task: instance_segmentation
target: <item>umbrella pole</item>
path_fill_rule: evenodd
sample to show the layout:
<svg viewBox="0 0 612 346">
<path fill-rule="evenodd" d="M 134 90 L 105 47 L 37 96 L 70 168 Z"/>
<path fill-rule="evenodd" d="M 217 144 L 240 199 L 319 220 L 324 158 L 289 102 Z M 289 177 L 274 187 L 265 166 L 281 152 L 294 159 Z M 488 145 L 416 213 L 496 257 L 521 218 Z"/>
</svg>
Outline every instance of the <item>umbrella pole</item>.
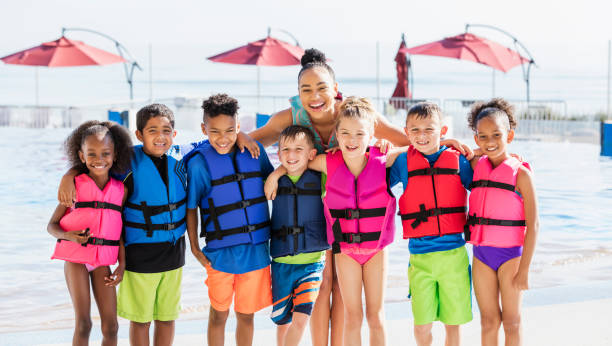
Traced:
<svg viewBox="0 0 612 346">
<path fill-rule="evenodd" d="M 377 107 L 380 107 L 380 100 L 381 102 L 380 95 L 380 43 L 378 40 L 376 43 L 376 82 L 377 88 L 376 86 L 377 94 Z"/>
<path fill-rule="evenodd" d="M 39 75 L 38 66 L 36 66 L 35 69 L 35 97 L 36 107 L 40 106 L 39 105 Z"/>
</svg>

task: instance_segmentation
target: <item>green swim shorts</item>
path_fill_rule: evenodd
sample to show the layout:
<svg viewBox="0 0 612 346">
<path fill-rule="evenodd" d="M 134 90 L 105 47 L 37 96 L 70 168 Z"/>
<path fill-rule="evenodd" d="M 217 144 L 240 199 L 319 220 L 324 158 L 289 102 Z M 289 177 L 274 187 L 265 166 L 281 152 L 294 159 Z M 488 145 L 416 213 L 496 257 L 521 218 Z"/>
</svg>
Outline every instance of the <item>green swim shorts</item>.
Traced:
<svg viewBox="0 0 612 346">
<path fill-rule="evenodd" d="M 122 281 L 119 288 L 117 312 L 119 316 L 135 322 L 143 323 L 150 322 L 154 320 L 163 321 L 172 321 L 178 318 L 180 310 L 180 304 L 182 273 L 182 268 L 158 273 L 139 273 L 126 270 Z"/>
<path fill-rule="evenodd" d="M 472 320 L 471 291 L 471 270 L 465 245 L 455 249 L 421 254 L 411 254 L 408 274 L 412 309 L 415 325 L 424 325 L 438 320 L 447 325 L 457 325 L 464 324 Z"/>
</svg>

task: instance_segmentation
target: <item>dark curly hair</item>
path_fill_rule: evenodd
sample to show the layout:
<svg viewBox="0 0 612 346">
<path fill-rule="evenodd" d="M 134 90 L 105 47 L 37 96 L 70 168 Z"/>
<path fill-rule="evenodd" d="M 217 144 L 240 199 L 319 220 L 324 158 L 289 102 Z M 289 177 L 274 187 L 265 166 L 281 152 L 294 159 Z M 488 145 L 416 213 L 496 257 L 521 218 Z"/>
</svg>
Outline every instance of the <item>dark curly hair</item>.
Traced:
<svg viewBox="0 0 612 346">
<path fill-rule="evenodd" d="M 155 117 L 161 116 L 162 117 L 166 117 L 169 121 L 173 129 L 176 121 L 173 112 L 167 106 L 163 104 L 159 104 L 155 103 L 143 107 L 137 112 L 136 116 L 136 120 L 137 130 L 141 132 L 143 131 L 149 119 Z"/>
<path fill-rule="evenodd" d="M 110 137 L 114 144 L 115 160 L 110 171 L 115 174 L 123 174 L 131 167 L 132 143 L 130 135 L 126 128 L 112 121 L 105 121 L 91 120 L 85 122 L 72 131 L 64 143 L 64 150 L 72 167 L 82 173 L 88 173 L 88 169 L 79 157 L 79 153 L 86 138 L 92 135 L 102 134 L 106 137 Z"/>
<path fill-rule="evenodd" d="M 206 123 L 206 119 L 215 117 L 221 114 L 227 115 L 235 118 L 237 115 L 239 107 L 238 102 L 235 98 L 231 97 L 224 93 L 220 93 L 211 96 L 207 99 L 203 101 L 202 107 L 203 111 L 203 119 Z"/>
<path fill-rule="evenodd" d="M 325 69 L 329 73 L 331 77 L 334 82 L 336 81 L 335 77 L 335 73 L 333 69 L 327 64 L 327 60 L 325 54 L 317 49 L 311 48 L 307 49 L 301 59 L 301 63 L 302 67 L 298 75 L 298 82 L 304 72 L 310 69 L 317 67 L 321 67 Z"/>
<path fill-rule="evenodd" d="M 478 102 L 473 105 L 469 114 L 468 115 L 468 126 L 475 132 L 477 132 L 477 125 L 480 120 L 486 117 L 499 117 L 507 119 L 507 130 L 515 129 L 517 125 L 517 121 L 514 112 L 514 106 L 507 101 L 501 98 L 494 98 L 487 102 Z"/>
<path fill-rule="evenodd" d="M 313 132 L 308 128 L 304 126 L 300 125 L 291 125 L 286 128 L 280 133 L 279 140 L 279 144 L 285 140 L 295 140 L 298 136 L 303 135 L 311 148 L 315 148 L 315 140 Z"/>
<path fill-rule="evenodd" d="M 406 121 L 413 116 L 424 119 L 432 117 L 437 117 L 440 122 L 442 121 L 442 111 L 438 105 L 434 103 L 430 102 L 419 102 L 410 107 L 407 113 Z"/>
</svg>

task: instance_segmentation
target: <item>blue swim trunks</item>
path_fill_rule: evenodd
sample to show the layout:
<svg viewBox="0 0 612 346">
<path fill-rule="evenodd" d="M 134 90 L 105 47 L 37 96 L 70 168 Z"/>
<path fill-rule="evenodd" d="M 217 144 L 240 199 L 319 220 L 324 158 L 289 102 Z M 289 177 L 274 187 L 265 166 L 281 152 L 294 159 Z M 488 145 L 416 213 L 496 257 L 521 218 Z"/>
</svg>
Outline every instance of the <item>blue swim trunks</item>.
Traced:
<svg viewBox="0 0 612 346">
<path fill-rule="evenodd" d="M 279 325 L 290 323 L 292 319 L 293 312 L 298 312 L 310 315 L 314 304 L 317 298 L 322 279 L 322 274 L 324 267 L 324 261 L 307 264 L 293 264 L 279 263 L 273 261 L 271 265 L 272 288 L 273 302 L 273 310 L 271 314 L 271 318 L 273 322 Z"/>
</svg>

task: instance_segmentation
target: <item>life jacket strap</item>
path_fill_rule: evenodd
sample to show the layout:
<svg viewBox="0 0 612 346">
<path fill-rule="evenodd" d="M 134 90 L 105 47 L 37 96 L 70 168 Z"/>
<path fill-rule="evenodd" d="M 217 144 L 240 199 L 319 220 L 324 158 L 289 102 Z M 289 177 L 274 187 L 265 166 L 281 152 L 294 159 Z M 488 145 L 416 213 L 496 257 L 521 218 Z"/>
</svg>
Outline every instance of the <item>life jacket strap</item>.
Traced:
<svg viewBox="0 0 612 346">
<path fill-rule="evenodd" d="M 385 216 L 386 212 L 386 208 L 382 208 L 360 209 L 361 208 L 353 209 L 329 209 L 332 218 L 340 219 L 340 218 L 349 220 L 365 218 Z"/>
<path fill-rule="evenodd" d="M 485 225 L 508 226 L 526 226 L 525 220 L 503 220 L 486 218 L 482 217 L 478 217 L 474 215 L 468 215 L 467 225 Z"/>
<path fill-rule="evenodd" d="M 109 209 L 121 212 L 123 208 L 119 205 L 114 204 L 106 202 L 95 201 L 91 201 L 89 202 L 76 202 L 74 206 L 75 209 L 83 208 L 104 209 Z"/>
<path fill-rule="evenodd" d="M 200 236 L 205 238 L 207 242 L 214 240 L 219 240 L 223 239 L 223 237 L 237 234 L 248 233 L 270 226 L 272 222 L 268 221 L 253 225 L 247 225 L 239 227 L 228 229 L 222 229 L 211 232 L 207 232 L 203 231 Z"/>
<path fill-rule="evenodd" d="M 420 204 L 419 207 L 420 211 L 412 213 L 404 214 L 399 214 L 402 220 L 409 220 L 416 219 L 411 223 L 411 227 L 414 229 L 419 226 L 422 222 L 426 222 L 429 217 L 437 216 L 446 214 L 461 213 L 466 213 L 466 206 L 456 207 L 448 207 L 438 208 L 426 209 L 424 204 Z"/>
<path fill-rule="evenodd" d="M 287 236 L 293 235 L 293 254 L 297 254 L 299 243 L 299 234 L 304 232 L 304 227 L 296 226 L 282 226 L 280 229 L 272 230 L 271 235 L 276 238 L 282 238 L 282 241 L 286 241 Z"/>
<path fill-rule="evenodd" d="M 488 180 L 478 180 L 470 183 L 469 188 L 472 189 L 480 187 L 489 188 L 496 188 L 506 190 L 513 192 L 516 190 L 515 186 L 511 184 L 509 184 Z"/>
<path fill-rule="evenodd" d="M 209 208 L 202 208 L 201 211 L 202 214 L 211 214 L 211 218 L 213 213 L 210 211 L 214 209 L 214 214 L 217 215 L 223 214 L 235 210 L 240 209 L 244 209 L 250 206 L 255 204 L 267 202 L 266 196 L 262 196 L 256 198 L 239 201 L 235 203 L 228 204 L 220 206 L 211 206 L 210 201 L 209 202 Z"/>
<path fill-rule="evenodd" d="M 362 243 L 368 241 L 378 241 L 380 237 L 381 233 L 382 232 L 370 232 L 366 233 L 343 233 L 342 236 L 342 242 L 353 244 L 356 243 Z"/>
<path fill-rule="evenodd" d="M 127 221 L 123 221 L 124 226 L 135 228 L 143 229 L 149 232 L 158 231 L 170 231 L 178 228 L 184 224 L 186 220 L 184 218 L 177 222 L 164 224 L 145 224 Z"/>
<path fill-rule="evenodd" d="M 147 207 L 148 214 L 151 216 L 160 214 L 164 212 L 171 212 L 177 209 L 186 203 L 187 198 L 180 200 L 179 202 L 156 206 L 144 205 L 140 204 L 140 205 L 128 202 L 125 203 L 125 206 L 131 209 L 139 210 L 143 211 Z"/>
<path fill-rule="evenodd" d="M 239 182 L 246 179 L 257 177 L 261 177 L 262 175 L 260 171 L 253 171 L 251 172 L 247 172 L 237 173 L 225 176 L 211 181 L 211 186 L 223 185 L 224 184 L 235 182 Z"/>
<path fill-rule="evenodd" d="M 319 196 L 323 193 L 321 189 L 312 190 L 308 190 L 302 189 L 295 187 L 288 187 L 282 186 L 284 187 L 278 187 L 277 191 L 277 195 L 314 195 Z"/>
<path fill-rule="evenodd" d="M 102 238 L 90 237 L 86 243 L 81 244 L 81 246 L 86 247 L 88 243 L 89 244 L 93 245 L 110 246 L 119 246 L 121 241 L 117 240 L 110 240 Z M 59 243 L 62 241 L 67 241 L 69 240 L 58 239 L 57 242 Z"/>
<path fill-rule="evenodd" d="M 408 172 L 408 178 L 410 178 L 416 176 L 422 176 L 445 175 L 459 175 L 459 170 L 457 169 L 445 168 L 434 167 L 430 167 L 428 168 L 420 169 L 409 171 Z"/>
</svg>

